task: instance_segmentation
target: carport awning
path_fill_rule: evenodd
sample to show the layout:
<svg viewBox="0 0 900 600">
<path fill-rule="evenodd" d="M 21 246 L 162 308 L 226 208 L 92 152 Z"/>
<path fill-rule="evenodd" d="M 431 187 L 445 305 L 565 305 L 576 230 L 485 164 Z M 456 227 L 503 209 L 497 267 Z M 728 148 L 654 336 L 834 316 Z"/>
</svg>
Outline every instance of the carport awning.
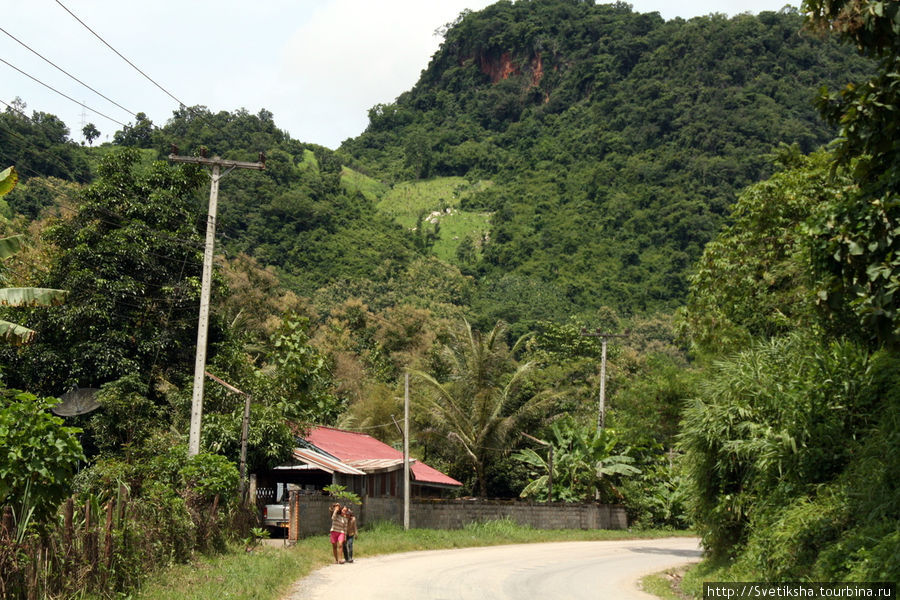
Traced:
<svg viewBox="0 0 900 600">
<path fill-rule="evenodd" d="M 397 459 L 387 458 L 389 459 L 363 459 L 348 461 L 343 464 L 348 464 L 365 472 L 371 474 L 371 473 L 386 472 L 397 470 L 403 468 L 403 458 Z M 411 458 L 410 464 L 417 462 Z"/>
<path fill-rule="evenodd" d="M 365 472 L 337 460 L 315 451 L 296 447 L 293 451 L 294 458 L 300 462 L 314 467 L 330 473 L 338 473 L 350 475 L 365 475 Z M 290 467 L 276 467 L 280 469 L 291 468 Z"/>
</svg>

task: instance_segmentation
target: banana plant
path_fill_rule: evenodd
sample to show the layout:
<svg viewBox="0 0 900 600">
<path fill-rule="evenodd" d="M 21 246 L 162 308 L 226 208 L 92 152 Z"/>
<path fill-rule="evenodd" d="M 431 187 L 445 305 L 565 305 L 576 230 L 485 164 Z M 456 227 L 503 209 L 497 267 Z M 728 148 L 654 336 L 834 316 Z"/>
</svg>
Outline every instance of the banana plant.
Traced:
<svg viewBox="0 0 900 600">
<path fill-rule="evenodd" d="M 57 289 L 24 287 L 26 288 L 0 288 L 0 306 L 22 307 L 59 305 L 64 302 L 68 292 Z M 12 322 L 0 319 L 0 337 L 10 343 L 17 345 L 30 342 L 37 333 L 33 330 Z M 24 235 L 15 235 L 0 239 L 0 260 L 5 260 L 24 248 Z M 18 180 L 18 174 L 12 166 L 0 172 L 0 197 L 10 192 L 15 186 Z"/>
<path fill-rule="evenodd" d="M 614 431 L 608 428 L 598 431 L 592 428 L 579 425 L 570 416 L 556 421 L 549 428 L 548 442 L 553 448 L 553 499 L 565 501 L 589 501 L 597 490 L 604 499 L 621 499 L 621 495 L 614 483 L 619 478 L 639 474 L 640 470 L 632 465 L 634 459 L 626 455 L 614 453 L 618 441 Z M 548 453 L 527 448 L 513 455 L 515 459 L 532 466 L 535 477 L 520 493 L 521 497 L 533 496 L 540 500 L 546 500 L 549 466 L 545 457 Z"/>
</svg>

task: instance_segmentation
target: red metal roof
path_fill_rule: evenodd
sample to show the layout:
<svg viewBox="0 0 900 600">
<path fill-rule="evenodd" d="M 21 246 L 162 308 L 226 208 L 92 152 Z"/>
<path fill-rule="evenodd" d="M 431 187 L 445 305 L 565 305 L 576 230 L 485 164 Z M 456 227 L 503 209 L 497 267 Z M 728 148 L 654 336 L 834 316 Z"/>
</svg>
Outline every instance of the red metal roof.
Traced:
<svg viewBox="0 0 900 600">
<path fill-rule="evenodd" d="M 402 461 L 403 453 L 366 434 L 353 432 L 327 427 L 312 427 L 305 438 L 311 444 L 345 462 L 365 461 L 379 459 L 398 459 Z M 410 469 L 412 473 L 412 480 L 419 482 L 458 487 L 463 484 L 420 461 L 411 462 Z"/>
<path fill-rule="evenodd" d="M 333 459 L 319 452 L 311 450 L 299 448 L 295 448 L 293 451 L 294 458 L 308 465 L 312 465 L 329 473 L 337 472 L 345 474 L 356 475 L 364 475 L 365 472 L 351 465 L 348 465 L 342 461 Z M 285 466 L 283 467 L 276 467 L 276 469 L 290 468 Z"/>
</svg>

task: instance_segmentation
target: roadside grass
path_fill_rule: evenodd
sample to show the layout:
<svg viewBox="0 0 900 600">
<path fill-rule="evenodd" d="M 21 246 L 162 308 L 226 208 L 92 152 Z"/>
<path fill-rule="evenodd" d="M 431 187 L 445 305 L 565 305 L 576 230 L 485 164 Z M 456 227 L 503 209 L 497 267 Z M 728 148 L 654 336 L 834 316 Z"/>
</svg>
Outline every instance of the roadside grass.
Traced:
<svg viewBox="0 0 900 600">
<path fill-rule="evenodd" d="M 736 565 L 724 558 L 714 559 L 707 558 L 689 568 L 684 574 L 680 587 L 687 598 L 703 598 L 703 584 L 710 581 L 721 582 L 754 581 L 758 580 L 757 574 L 741 569 L 740 565 Z"/>
<path fill-rule="evenodd" d="M 332 562 L 331 548 L 326 535 L 301 540 L 296 545 L 284 547 L 271 543 L 248 553 L 236 546 L 225 554 L 199 558 L 190 564 L 173 566 L 151 576 L 139 592 L 132 596 L 133 600 L 223 600 L 234 598 L 257 600 L 278 600 L 286 596 L 292 584 L 316 569 Z M 507 519 L 471 525 L 459 530 L 434 530 L 414 529 L 407 532 L 395 524 L 377 523 L 360 531 L 354 550 L 356 558 L 413 551 L 445 549 L 523 543 L 612 540 L 693 535 L 689 532 L 654 530 L 539 530 L 520 526 Z"/>
<path fill-rule="evenodd" d="M 641 579 L 641 586 L 644 591 L 665 600 L 686 600 L 694 598 L 681 591 L 679 586 L 685 570 L 683 569 L 672 569 L 661 572 L 648 575 Z"/>
</svg>

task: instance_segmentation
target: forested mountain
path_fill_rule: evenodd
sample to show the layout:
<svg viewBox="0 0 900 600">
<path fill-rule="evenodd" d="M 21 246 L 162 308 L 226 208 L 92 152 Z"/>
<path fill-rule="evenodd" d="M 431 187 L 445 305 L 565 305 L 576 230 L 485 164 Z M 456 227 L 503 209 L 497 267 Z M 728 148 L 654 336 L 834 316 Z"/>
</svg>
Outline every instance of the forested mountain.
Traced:
<svg viewBox="0 0 900 600">
<path fill-rule="evenodd" d="M 391 104 L 374 106 L 366 132 L 334 151 L 293 140 L 276 127 L 272 113 L 211 113 L 203 107 L 182 108 L 161 128 L 142 117 L 115 135 L 116 144 L 168 151 L 172 142 L 187 152 L 202 146 L 223 157 L 253 160 L 259 151 L 268 153 L 268 170 L 223 179 L 219 235 L 227 252 L 246 252 L 263 264 L 276 266 L 284 283 L 304 297 L 319 293 L 325 302 L 360 296 L 373 306 L 395 305 L 397 287 L 422 296 L 417 305 L 431 307 L 436 303 L 464 307 L 481 327 L 502 318 L 524 333 L 538 321 L 590 315 L 605 305 L 624 315 L 673 310 L 685 300 L 687 275 L 707 241 L 718 231 L 738 191 L 772 172 L 772 156 L 783 144 L 805 153 L 828 141 L 834 132 L 817 117 L 812 101 L 819 87 L 858 77 L 867 67 L 844 46 L 801 32 L 802 19 L 795 11 L 663 21 L 656 13 L 640 14 L 624 3 L 601 5 L 574 1 L 499 2 L 482 11 L 464 13 L 446 29 L 444 42 L 414 87 Z M 54 161 L 22 154 L 24 180 L 38 174 L 84 180 L 84 162 L 63 145 L 52 116 L 41 115 L 31 126 Z M 412 280 L 424 270 L 431 280 L 451 280 L 454 291 L 435 297 Z M 35 216 L 41 201 L 21 188 L 8 200 L 14 209 Z M 19 139 L 0 128 L 10 158 L 18 159 Z M 23 121 L 7 110 L 7 126 L 23 129 Z M 425 258 L 433 252 L 455 267 L 441 267 Z M 408 189 L 418 195 L 412 205 L 402 208 Z"/>
<path fill-rule="evenodd" d="M 820 86 L 840 83 L 865 71 L 861 59 L 848 57 L 848 48 L 801 32 L 802 19 L 795 11 L 665 21 L 656 14 L 637 14 L 626 4 L 538 1 L 497 3 L 480 12 L 463 14 L 446 32 L 445 40 L 415 87 L 392 104 L 373 107 L 367 132 L 341 147 L 387 180 L 454 175 L 491 180 L 495 185 L 462 200 L 462 210 L 492 212 L 490 238 L 480 245 L 478 265 L 468 265 L 480 282 L 473 302 L 478 313 L 509 320 L 556 319 L 608 305 L 626 313 L 671 309 L 684 301 L 687 274 L 707 241 L 716 234 L 738 190 L 772 172 L 770 155 L 784 143 L 805 153 L 828 141 L 834 132 L 820 120 L 812 102 Z"/>
</svg>

